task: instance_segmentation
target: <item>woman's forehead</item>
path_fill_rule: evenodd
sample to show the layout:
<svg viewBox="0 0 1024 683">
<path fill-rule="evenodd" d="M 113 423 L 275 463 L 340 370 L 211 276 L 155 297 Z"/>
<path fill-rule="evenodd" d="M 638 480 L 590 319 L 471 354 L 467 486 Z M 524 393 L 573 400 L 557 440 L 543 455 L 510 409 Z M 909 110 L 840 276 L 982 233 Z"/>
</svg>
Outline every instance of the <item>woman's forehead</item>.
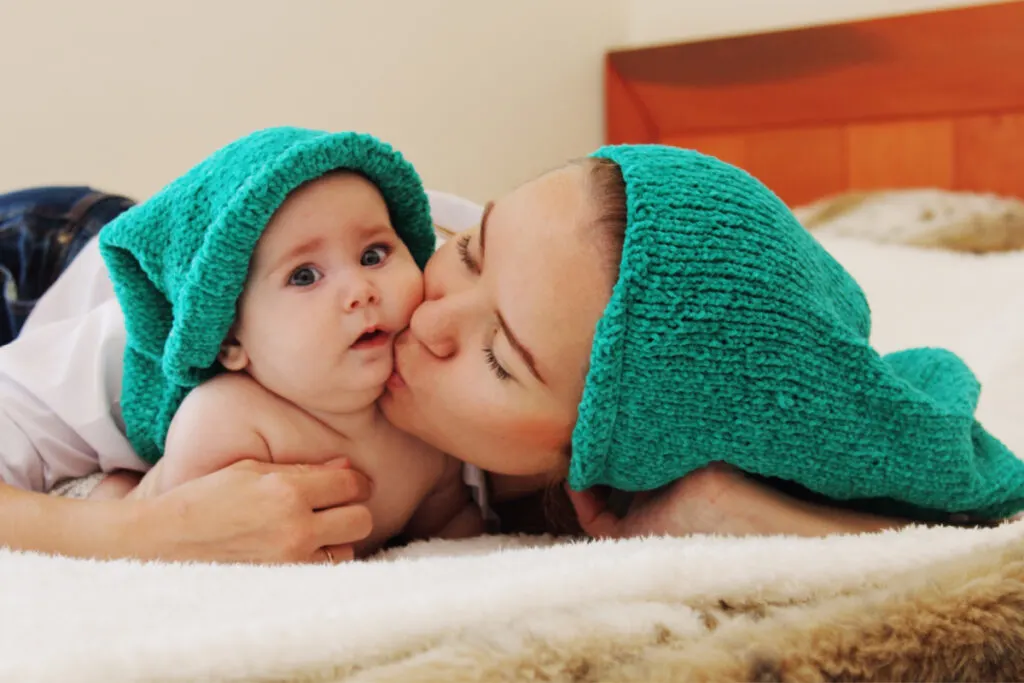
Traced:
<svg viewBox="0 0 1024 683">
<path fill-rule="evenodd" d="M 586 176 L 583 168 L 578 165 L 569 165 L 548 172 L 521 185 L 507 195 L 496 202 L 497 206 L 515 214 L 537 218 L 548 216 L 550 220 L 558 217 L 571 219 L 580 217 L 586 207 Z"/>
</svg>

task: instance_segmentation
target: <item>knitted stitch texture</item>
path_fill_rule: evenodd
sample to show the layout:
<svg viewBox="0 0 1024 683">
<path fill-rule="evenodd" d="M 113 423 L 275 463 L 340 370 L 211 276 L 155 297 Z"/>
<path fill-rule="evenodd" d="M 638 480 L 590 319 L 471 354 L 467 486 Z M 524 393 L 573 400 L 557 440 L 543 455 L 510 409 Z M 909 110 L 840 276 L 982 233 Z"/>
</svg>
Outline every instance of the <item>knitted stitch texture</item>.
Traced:
<svg viewBox="0 0 1024 683">
<path fill-rule="evenodd" d="M 252 254 L 269 220 L 290 193 L 304 183 L 338 169 L 358 171 L 378 186 L 388 207 L 392 224 L 422 269 L 435 248 L 428 199 L 417 172 L 398 152 L 372 136 L 350 132 L 335 133 L 287 127 L 259 130 L 220 149 L 145 202 L 120 215 L 100 232 L 99 245 L 124 314 L 127 334 L 121 404 L 128 439 L 140 457 L 152 463 L 160 459 L 171 419 L 190 390 L 222 369 L 216 357 L 236 317 L 236 305 L 244 287 Z"/>
<path fill-rule="evenodd" d="M 589 371 L 573 437 L 569 484 L 578 490 L 601 484 L 628 491 L 654 490 L 715 461 L 727 462 L 751 474 L 788 480 L 832 499 L 891 502 L 908 509 L 999 518 L 1024 508 L 1024 464 L 974 419 L 980 387 L 970 369 L 950 351 L 924 347 L 881 356 L 869 345 L 870 310 L 860 287 L 765 186 L 744 171 L 697 152 L 656 145 L 602 147 L 593 155 L 614 160 L 622 170 L 627 194 L 627 227 L 619 277 L 596 331 Z"/>
</svg>

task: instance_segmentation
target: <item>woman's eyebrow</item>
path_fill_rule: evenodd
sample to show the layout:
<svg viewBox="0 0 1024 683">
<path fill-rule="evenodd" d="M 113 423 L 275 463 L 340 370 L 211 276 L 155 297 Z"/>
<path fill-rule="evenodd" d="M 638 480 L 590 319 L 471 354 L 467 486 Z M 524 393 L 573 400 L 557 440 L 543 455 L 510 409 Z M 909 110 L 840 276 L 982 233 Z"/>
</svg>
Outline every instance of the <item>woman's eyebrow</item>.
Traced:
<svg viewBox="0 0 1024 683">
<path fill-rule="evenodd" d="M 509 343 L 518 354 L 536 379 L 543 384 L 547 384 L 537 370 L 533 356 L 530 352 L 517 338 L 512 332 L 503 316 L 498 311 L 497 316 L 499 324 Z"/>
<path fill-rule="evenodd" d="M 488 219 L 491 211 L 494 205 L 494 201 L 489 201 L 485 206 L 480 222 L 479 234 L 480 250 L 480 256 L 481 266 L 484 259 Z"/>
</svg>

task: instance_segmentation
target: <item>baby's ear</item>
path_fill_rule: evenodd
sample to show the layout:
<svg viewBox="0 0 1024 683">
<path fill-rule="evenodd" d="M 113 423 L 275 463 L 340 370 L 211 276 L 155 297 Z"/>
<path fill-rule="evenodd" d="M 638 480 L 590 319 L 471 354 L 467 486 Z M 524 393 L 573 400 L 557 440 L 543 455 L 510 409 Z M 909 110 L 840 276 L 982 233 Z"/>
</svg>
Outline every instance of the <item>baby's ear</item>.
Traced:
<svg viewBox="0 0 1024 683">
<path fill-rule="evenodd" d="M 230 371 L 240 371 L 245 369 L 248 365 L 248 357 L 243 347 L 236 337 L 232 334 L 222 343 L 220 351 L 218 355 L 218 360 L 224 368 Z"/>
</svg>

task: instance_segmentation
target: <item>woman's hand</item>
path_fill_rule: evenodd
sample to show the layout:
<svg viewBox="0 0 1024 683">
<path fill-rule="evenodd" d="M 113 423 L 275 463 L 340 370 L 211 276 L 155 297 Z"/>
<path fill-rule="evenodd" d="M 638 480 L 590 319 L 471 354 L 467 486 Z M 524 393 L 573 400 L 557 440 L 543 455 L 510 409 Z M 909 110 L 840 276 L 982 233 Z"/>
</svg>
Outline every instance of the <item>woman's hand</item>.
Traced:
<svg viewBox="0 0 1024 683">
<path fill-rule="evenodd" d="M 860 533 L 898 526 L 905 522 L 823 507 L 797 500 L 749 478 L 729 466 L 714 464 L 689 475 L 660 491 L 638 494 L 624 517 L 619 519 L 607 506 L 602 496 L 594 491 L 568 492 L 583 530 L 592 537 L 620 538 L 651 535 L 683 536 L 693 534 L 716 534 L 732 536 L 777 535 L 821 536 L 836 533 Z"/>
<path fill-rule="evenodd" d="M 245 460 L 213 473 L 187 482 L 153 498 L 123 502 L 137 507 L 131 531 L 137 547 L 126 555 L 149 559 L 260 563 L 335 562 L 354 559 L 353 544 L 367 537 L 372 530 L 372 520 L 368 507 L 360 504 L 369 498 L 371 484 L 365 476 L 349 468 L 347 461 L 337 461 L 323 465 L 281 465 Z"/>
</svg>

